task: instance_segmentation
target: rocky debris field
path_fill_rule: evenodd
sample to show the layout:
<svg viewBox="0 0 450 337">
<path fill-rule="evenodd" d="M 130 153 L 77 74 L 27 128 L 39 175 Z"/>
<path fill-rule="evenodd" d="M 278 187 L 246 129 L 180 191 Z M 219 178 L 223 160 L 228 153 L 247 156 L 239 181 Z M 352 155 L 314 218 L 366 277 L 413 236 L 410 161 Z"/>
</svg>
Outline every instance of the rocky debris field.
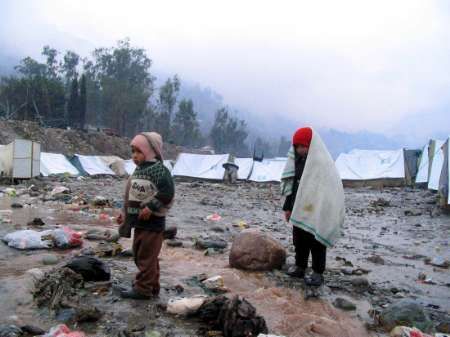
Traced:
<svg viewBox="0 0 450 337">
<path fill-rule="evenodd" d="M 325 286 L 320 288 L 320 298 L 305 300 L 303 281 L 285 275 L 288 268 L 294 264 L 291 228 L 284 222 L 278 185 L 243 183 L 234 186 L 198 181 L 176 183 L 176 202 L 167 219 L 166 240 L 160 257 L 162 290 L 159 298 L 147 301 L 122 300 L 118 291 L 130 285 L 136 270 L 130 249 L 132 240 L 118 238 L 115 220 L 120 211 L 125 180 L 109 177 L 96 179 L 55 177 L 34 180 L 15 186 L 0 186 L 0 236 L 4 241 L 0 246 L 0 336 L 39 335 L 66 328 L 90 336 L 242 336 L 268 332 L 281 336 L 387 336 L 395 328 L 391 335 L 412 334 L 399 326 L 414 327 L 431 334 L 450 333 L 450 216 L 442 213 L 436 203 L 436 195 L 428 191 L 405 188 L 387 188 L 380 190 L 365 188 L 346 190 L 346 218 L 342 239 L 328 253 Z"/>
</svg>

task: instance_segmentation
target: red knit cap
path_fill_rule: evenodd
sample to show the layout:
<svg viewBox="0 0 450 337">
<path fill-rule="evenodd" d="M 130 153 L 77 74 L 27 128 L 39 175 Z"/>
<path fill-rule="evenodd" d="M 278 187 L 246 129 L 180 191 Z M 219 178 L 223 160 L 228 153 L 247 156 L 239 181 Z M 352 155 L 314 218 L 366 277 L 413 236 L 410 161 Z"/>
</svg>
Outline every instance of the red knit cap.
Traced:
<svg viewBox="0 0 450 337">
<path fill-rule="evenodd" d="M 311 142 L 312 136 L 312 129 L 309 127 L 303 127 L 305 128 L 301 128 L 296 131 L 293 137 L 293 144 L 294 146 L 301 145 L 309 148 Z"/>
</svg>

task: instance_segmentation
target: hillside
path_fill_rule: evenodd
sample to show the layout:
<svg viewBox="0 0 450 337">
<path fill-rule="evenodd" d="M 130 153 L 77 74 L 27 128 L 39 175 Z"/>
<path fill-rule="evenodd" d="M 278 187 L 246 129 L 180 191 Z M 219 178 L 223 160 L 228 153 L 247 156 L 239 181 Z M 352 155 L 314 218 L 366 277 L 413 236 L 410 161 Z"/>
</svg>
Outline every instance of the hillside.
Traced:
<svg viewBox="0 0 450 337">
<path fill-rule="evenodd" d="M 7 144 L 18 138 L 22 138 L 32 140 L 41 143 L 41 151 L 48 152 L 61 153 L 67 155 L 79 154 L 88 155 L 116 155 L 125 158 L 130 158 L 129 144 L 131 139 L 107 135 L 102 132 L 87 132 L 76 130 L 70 130 L 51 128 L 42 128 L 37 123 L 24 121 L 0 121 L 0 144 Z M 165 144 L 164 152 L 167 159 L 175 159 L 180 149 L 173 145 L 169 144 Z"/>
</svg>

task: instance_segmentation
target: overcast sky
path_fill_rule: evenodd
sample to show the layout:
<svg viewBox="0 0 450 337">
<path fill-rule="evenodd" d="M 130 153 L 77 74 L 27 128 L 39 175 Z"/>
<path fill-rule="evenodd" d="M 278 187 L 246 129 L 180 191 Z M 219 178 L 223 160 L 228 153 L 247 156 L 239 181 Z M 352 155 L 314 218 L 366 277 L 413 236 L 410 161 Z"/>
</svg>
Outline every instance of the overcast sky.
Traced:
<svg viewBox="0 0 450 337">
<path fill-rule="evenodd" d="M 178 73 L 180 77 L 212 88 L 221 94 L 227 103 L 265 116 L 284 115 L 295 121 L 312 123 L 317 126 L 330 127 L 349 131 L 366 130 L 382 132 L 392 131 L 392 126 L 410 116 L 426 113 L 432 117 L 437 110 L 446 119 L 436 125 L 437 129 L 450 124 L 450 112 L 443 114 L 450 106 L 450 1 L 416 0 L 267 1 L 239 0 L 122 1 L 104 0 L 77 1 L 69 0 L 0 0 L 0 37 L 9 41 L 9 45 L 26 53 L 36 52 L 56 33 L 67 34 L 76 39 L 60 46 L 76 48 L 73 41 L 79 41 L 81 54 L 91 47 L 112 45 L 115 40 L 129 36 L 135 45 L 145 47 L 157 68 L 167 73 Z"/>
</svg>

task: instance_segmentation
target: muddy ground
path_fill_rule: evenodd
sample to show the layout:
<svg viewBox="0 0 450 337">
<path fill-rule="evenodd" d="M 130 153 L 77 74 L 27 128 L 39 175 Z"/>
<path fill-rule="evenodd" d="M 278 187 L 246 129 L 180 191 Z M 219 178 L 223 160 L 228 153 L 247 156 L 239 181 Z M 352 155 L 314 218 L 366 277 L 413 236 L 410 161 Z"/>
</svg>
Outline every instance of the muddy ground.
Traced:
<svg viewBox="0 0 450 337">
<path fill-rule="evenodd" d="M 114 285 L 129 285 L 136 270 L 131 257 L 103 258 L 112 269 L 112 284 L 96 286 L 80 294 L 82 302 L 98 308 L 104 316 L 96 323 L 82 323 L 75 326 L 92 336 L 117 336 L 120 331 L 157 331 L 162 336 L 202 336 L 209 328 L 198 321 L 170 316 L 163 309 L 171 297 L 206 294 L 195 278 L 202 273 L 211 276 L 222 275 L 229 292 L 244 295 L 265 319 L 271 333 L 287 336 L 387 336 L 373 321 L 379 311 L 402 298 L 410 298 L 419 300 L 436 323 L 448 320 L 450 312 L 450 269 L 429 264 L 437 257 L 450 261 L 450 216 L 442 213 L 436 203 L 436 196 L 428 191 L 405 188 L 386 188 L 382 190 L 363 188 L 346 190 L 346 221 L 342 238 L 336 246 L 328 251 L 326 283 L 320 300 L 304 300 L 302 282 L 286 276 L 285 272 L 293 260 L 291 229 L 283 220 L 278 185 L 241 183 L 233 186 L 204 182 L 177 181 L 176 202 L 167 220 L 167 226 L 178 226 L 178 240 L 183 241 L 183 247 L 175 248 L 164 245 L 161 257 L 161 274 L 162 292 L 158 300 L 140 302 L 120 299 Z M 64 225 L 84 233 L 91 229 L 115 229 L 114 219 L 121 205 L 124 180 L 112 178 L 96 179 L 56 179 L 38 180 L 14 187 L 20 196 L 13 198 L 3 195 L 0 199 L 0 224 L 0 237 L 15 230 L 27 228 L 27 222 L 39 216 L 48 228 Z M 30 291 L 31 285 L 27 270 L 37 267 L 47 272 L 56 266 L 45 266 L 41 260 L 48 254 L 57 255 L 60 267 L 81 250 L 99 245 L 97 241 L 84 240 L 83 248 L 70 250 L 47 250 L 21 251 L 10 248 L 0 241 L 0 323 L 33 324 L 47 329 L 59 322 L 46 308 L 37 308 Z M 285 270 L 262 273 L 249 273 L 228 267 L 228 253 L 234 236 L 246 228 L 256 228 L 269 233 L 283 244 L 289 253 Z M 199 238 L 222 238 L 228 242 L 228 248 L 221 252 L 197 250 L 194 245 Z M 88 202 L 99 194 L 111 200 L 112 208 L 77 207 L 69 199 L 84 199 Z M 45 191 L 61 184 L 71 189 L 70 198 L 63 201 L 42 201 L 49 197 Z M 346 298 L 357 306 L 356 311 L 346 312 L 333 306 L 336 297 Z M 40 191 L 31 198 L 26 189 L 34 183 Z M 215 212 L 222 217 L 220 221 L 210 221 L 205 218 Z M 132 240 L 120 239 L 124 249 L 130 247 Z M 25 208 L 11 209 L 11 203 L 21 203 Z M 0 191 L 9 186 L 1 185 Z"/>
</svg>

